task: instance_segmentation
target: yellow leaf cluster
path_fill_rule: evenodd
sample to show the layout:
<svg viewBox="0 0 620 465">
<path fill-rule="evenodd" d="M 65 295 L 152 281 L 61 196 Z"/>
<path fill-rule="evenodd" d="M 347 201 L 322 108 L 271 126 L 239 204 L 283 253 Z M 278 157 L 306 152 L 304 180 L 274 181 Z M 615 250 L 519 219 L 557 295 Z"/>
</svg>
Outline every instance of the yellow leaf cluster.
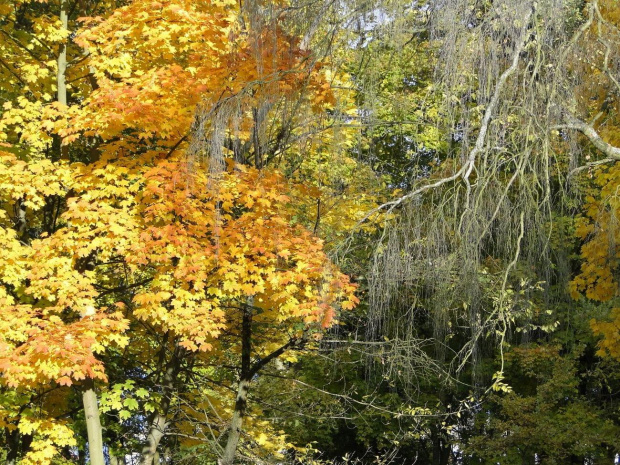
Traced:
<svg viewBox="0 0 620 465">
<path fill-rule="evenodd" d="M 571 292 L 574 298 L 578 297 L 580 292 L 584 292 L 587 298 L 598 301 L 607 301 L 616 296 L 618 286 L 614 276 L 619 264 L 620 252 L 618 246 L 620 238 L 620 229 L 616 226 L 620 212 L 620 197 L 617 191 L 617 187 L 620 183 L 620 168 L 615 165 L 607 169 L 597 170 L 596 179 L 597 188 L 593 195 L 587 196 L 584 211 L 584 216 L 577 221 L 576 235 L 584 241 L 581 251 L 582 262 L 581 271 L 571 283 Z"/>
<path fill-rule="evenodd" d="M 585 214 L 577 222 L 576 235 L 584 241 L 581 250 L 582 263 L 580 272 L 570 284 L 570 290 L 573 298 L 578 298 L 583 292 L 588 299 L 602 302 L 609 301 L 618 296 L 618 285 L 616 275 L 620 261 L 620 229 L 617 224 L 620 213 L 620 197 L 617 191 L 620 184 L 620 167 L 614 165 L 606 169 L 597 170 L 595 180 L 597 188 L 586 199 L 584 210 Z M 594 333 L 604 337 L 599 344 L 601 355 L 605 354 L 620 359 L 620 310 L 616 308 L 611 311 L 610 321 L 591 320 L 591 327 Z"/>
</svg>

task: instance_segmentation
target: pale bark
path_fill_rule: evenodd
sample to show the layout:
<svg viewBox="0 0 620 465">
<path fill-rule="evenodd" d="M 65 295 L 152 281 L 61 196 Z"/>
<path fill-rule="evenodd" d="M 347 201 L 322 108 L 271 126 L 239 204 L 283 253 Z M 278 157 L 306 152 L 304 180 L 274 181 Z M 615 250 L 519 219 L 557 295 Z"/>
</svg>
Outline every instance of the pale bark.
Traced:
<svg viewBox="0 0 620 465">
<path fill-rule="evenodd" d="M 146 442 L 141 452 L 141 465 L 151 465 L 159 462 L 157 450 L 160 443 L 165 434 L 169 423 L 168 419 L 172 400 L 172 396 L 177 380 L 180 369 L 180 358 L 181 348 L 177 346 L 174 351 L 165 371 L 162 386 L 162 403 L 152 417 Z M 157 456 L 157 462 L 154 461 Z"/>
<path fill-rule="evenodd" d="M 567 116 L 568 123 L 566 124 L 556 126 L 552 129 L 570 129 L 579 131 L 601 152 L 608 157 L 603 159 L 594 161 L 578 167 L 571 171 L 570 175 L 572 175 L 579 171 L 603 164 L 612 163 L 620 161 L 620 148 L 614 146 L 603 140 L 593 126 L 571 116 Z"/>
<path fill-rule="evenodd" d="M 110 455 L 110 465 L 125 465 L 125 458 L 122 456 L 120 456 Z"/>
<path fill-rule="evenodd" d="M 247 395 L 249 390 L 250 382 L 249 380 L 241 380 L 239 383 L 234 412 L 230 427 L 230 431 L 222 458 L 220 460 L 220 465 L 233 465 L 240 438 L 243 425 L 243 418 L 244 418 L 247 406 Z"/>
<path fill-rule="evenodd" d="M 583 122 L 573 118 L 570 119 L 572 120 L 566 127 L 578 130 L 589 139 L 592 144 L 609 158 L 615 161 L 620 161 L 620 148 L 614 146 L 604 141 L 593 127 Z"/>
<path fill-rule="evenodd" d="M 476 161 L 480 153 L 484 151 L 484 146 L 487 140 L 487 134 L 490 123 L 495 113 L 500 100 L 501 94 L 507 81 L 518 68 L 521 54 L 527 44 L 528 38 L 529 22 L 534 11 L 530 9 L 523 21 L 524 25 L 521 32 L 521 36 L 517 45 L 512 55 L 511 64 L 499 77 L 495 86 L 492 97 L 485 110 L 474 146 L 470 152 L 464 164 L 453 175 L 442 178 L 432 183 L 421 186 L 401 197 L 395 200 L 389 201 L 376 207 L 367 214 L 356 224 L 356 228 L 380 211 L 384 210 L 389 214 L 397 207 L 405 202 L 417 197 L 425 191 L 436 189 L 448 183 L 461 178 L 466 182 L 468 195 L 470 191 L 469 177 L 474 169 Z"/>
<path fill-rule="evenodd" d="M 151 424 L 146 444 L 142 450 L 142 454 L 141 465 L 152 465 L 157 454 L 157 448 L 163 437 L 168 424 L 167 419 L 163 412 L 155 415 Z"/>
<path fill-rule="evenodd" d="M 90 465 L 105 465 L 103 450 L 102 428 L 100 418 L 97 395 L 94 388 L 94 383 L 92 379 L 88 379 L 84 384 L 82 394 L 83 405 L 86 421 L 90 460 Z M 61 45 L 57 61 L 57 101 L 63 105 L 67 105 L 67 90 L 66 81 L 67 59 L 67 40 Z M 68 4 L 67 0 L 60 0 L 60 9 L 59 18 L 63 29 L 68 30 L 68 14 L 67 10 Z M 61 157 L 64 158 L 67 153 L 66 148 L 61 148 Z"/>
<path fill-rule="evenodd" d="M 84 409 L 86 422 L 90 461 L 90 465 L 105 465 L 103 450 L 102 427 L 101 428 L 100 416 L 98 408 L 98 402 L 93 380 L 87 380 L 84 384 L 82 395 Z"/>
<path fill-rule="evenodd" d="M 66 76 L 67 66 L 67 40 L 61 44 L 57 60 L 57 74 L 56 78 L 57 94 L 57 102 L 66 107 L 68 101 L 67 96 Z M 60 9 L 59 18 L 63 29 L 68 30 L 68 15 L 67 10 L 68 4 L 68 0 L 60 0 Z M 59 155 L 61 159 L 68 159 L 68 148 L 62 145 L 62 141 L 59 136 L 55 136 L 57 142 L 59 147 Z"/>
<path fill-rule="evenodd" d="M 67 49 L 66 42 L 61 45 L 59 55 L 57 61 L 57 101 L 63 105 L 67 104 L 66 72 L 67 66 Z M 62 27 L 66 30 L 68 29 L 67 0 L 60 0 L 60 20 Z"/>
<path fill-rule="evenodd" d="M 26 213 L 26 199 L 24 195 L 24 198 L 19 199 L 16 203 L 15 207 L 16 211 L 16 217 L 15 228 L 17 232 L 18 236 L 22 241 L 27 242 L 27 235 L 28 225 Z"/>
</svg>

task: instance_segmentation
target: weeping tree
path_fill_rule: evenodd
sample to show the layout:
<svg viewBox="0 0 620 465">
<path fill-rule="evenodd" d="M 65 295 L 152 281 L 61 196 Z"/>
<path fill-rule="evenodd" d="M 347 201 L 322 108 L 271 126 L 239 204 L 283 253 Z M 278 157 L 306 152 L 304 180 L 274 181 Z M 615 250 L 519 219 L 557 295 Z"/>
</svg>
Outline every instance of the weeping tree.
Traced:
<svg viewBox="0 0 620 465">
<path fill-rule="evenodd" d="M 426 168 L 414 170 L 406 182 L 395 183 L 394 188 L 406 189 L 368 214 L 367 219 L 382 215 L 382 228 L 371 266 L 367 340 L 384 342 L 379 350 L 391 352 L 389 374 L 399 382 L 407 397 L 417 397 L 425 366 L 443 367 L 443 374 L 432 378 L 445 409 L 463 413 L 492 388 L 508 389 L 502 382 L 506 343 L 516 340 L 516 328 L 524 341 L 535 336 L 536 330 L 528 331 L 536 314 L 559 300 L 567 301 L 566 289 L 572 273 L 567 251 L 552 245 L 552 237 L 566 226 L 561 217 L 576 214 L 585 176 L 596 166 L 613 165 L 620 154 L 614 140 L 614 112 L 619 96 L 618 16 L 612 1 L 545 0 L 532 2 L 445 0 L 416 4 L 414 17 L 398 12 L 394 4 L 374 6 L 372 12 L 383 11 L 381 24 L 363 30 L 367 40 L 384 41 L 385 34 L 373 35 L 373 31 L 390 31 L 398 51 L 413 41 L 424 42 L 433 62 L 432 85 L 415 91 L 437 107 L 432 115 L 418 104 L 407 120 L 380 113 L 376 96 L 386 89 L 369 78 L 360 91 L 366 104 L 365 121 L 371 128 L 388 125 L 413 139 L 429 127 L 439 135 L 434 146 L 425 139 L 408 159 L 425 160 Z M 371 46 L 365 44 L 362 53 L 372 76 Z M 496 366 L 485 366 L 483 358 L 490 359 L 499 352 Z M 450 394 L 464 384 L 459 400 Z M 384 356 L 372 358 L 383 362 L 376 367 L 385 371 Z M 388 46 L 378 47 L 379 53 L 393 53 Z M 408 80 L 423 80 L 421 70 Z M 409 18 L 407 35 L 401 24 Z"/>
</svg>

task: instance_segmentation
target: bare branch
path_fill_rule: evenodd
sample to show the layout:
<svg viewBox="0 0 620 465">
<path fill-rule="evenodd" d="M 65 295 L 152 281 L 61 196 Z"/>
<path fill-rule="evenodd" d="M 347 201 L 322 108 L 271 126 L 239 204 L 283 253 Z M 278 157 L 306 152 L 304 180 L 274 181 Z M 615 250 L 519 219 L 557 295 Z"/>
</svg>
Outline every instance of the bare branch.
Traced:
<svg viewBox="0 0 620 465">
<path fill-rule="evenodd" d="M 568 124 L 556 126 L 556 128 L 579 130 L 584 136 L 586 136 L 595 147 L 613 160 L 620 161 L 620 149 L 604 141 L 592 126 L 584 122 L 571 116 Z"/>
</svg>

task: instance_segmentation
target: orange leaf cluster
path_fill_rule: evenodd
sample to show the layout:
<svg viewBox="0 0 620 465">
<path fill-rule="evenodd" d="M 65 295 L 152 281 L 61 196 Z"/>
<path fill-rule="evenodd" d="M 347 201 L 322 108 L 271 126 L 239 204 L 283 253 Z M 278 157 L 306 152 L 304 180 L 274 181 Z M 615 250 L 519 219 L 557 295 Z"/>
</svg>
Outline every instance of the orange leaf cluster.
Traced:
<svg viewBox="0 0 620 465">
<path fill-rule="evenodd" d="M 68 385 L 85 377 L 105 379 L 103 368 L 93 354 L 112 344 L 123 344 L 127 321 L 121 312 L 108 310 L 102 305 L 107 286 L 133 289 L 132 316 L 178 335 L 189 350 L 210 350 L 238 307 L 252 296 L 259 320 L 276 327 L 285 323 L 302 323 L 304 327 L 328 327 L 333 321 L 337 305 L 351 309 L 357 302 L 354 285 L 330 263 L 321 241 L 301 226 L 292 224 L 293 213 L 286 192 L 291 188 L 281 174 L 237 166 L 210 180 L 203 169 L 188 170 L 186 160 L 157 157 L 150 159 L 106 159 L 92 165 L 73 164 L 72 196 L 62 219 L 67 225 L 48 237 L 33 240 L 30 246 L 20 245 L 9 229 L 1 229 L 5 243 L 15 248 L 17 272 L 4 261 L 2 281 L 19 291 L 20 303 L 6 293 L 3 298 L 4 319 L 0 324 L 0 369 L 10 385 L 33 385 L 51 380 Z M 85 260 L 94 264 L 84 268 Z"/>
<path fill-rule="evenodd" d="M 240 108 L 253 102 L 272 100 L 296 91 L 307 85 L 311 87 L 316 106 L 334 102 L 330 86 L 319 71 L 319 62 L 308 69 L 308 53 L 300 48 L 298 40 L 288 35 L 276 25 L 250 34 L 241 30 L 238 21 L 238 5 L 236 1 L 200 2 L 193 0 L 163 0 L 159 1 L 136 1 L 116 10 L 107 18 L 84 18 L 85 26 L 75 41 L 88 51 L 90 66 L 98 86 L 84 101 L 83 105 L 70 108 L 68 121 L 59 132 L 64 138 L 64 143 L 69 143 L 83 136 L 96 136 L 109 140 L 129 129 L 138 140 L 168 140 L 180 138 L 191 126 L 196 106 L 200 104 L 208 110 L 223 100 L 238 96 Z M 251 115 L 242 115 L 242 119 L 251 119 Z"/>
<path fill-rule="evenodd" d="M 597 171 L 596 182 L 599 190 L 593 195 L 586 197 L 585 215 L 577 221 L 576 235 L 584 241 L 581 252 L 582 262 L 581 271 L 571 283 L 571 293 L 576 299 L 580 292 L 584 292 L 587 298 L 598 301 L 607 301 L 616 296 L 617 292 L 617 283 L 614 278 L 614 274 L 620 263 L 620 250 L 618 246 L 620 239 L 620 233 L 616 225 L 620 212 L 620 198 L 617 192 L 617 187 L 620 182 L 620 168 L 613 166 L 608 169 Z"/>
<path fill-rule="evenodd" d="M 581 271 L 570 284 L 571 295 L 577 299 L 582 291 L 590 299 L 603 302 L 609 301 L 618 295 L 618 284 L 615 277 L 620 263 L 620 230 L 617 225 L 620 214 L 620 197 L 616 188 L 620 183 L 620 167 L 615 165 L 605 169 L 597 170 L 595 181 L 597 185 L 597 191 L 586 198 L 585 215 L 578 220 L 576 233 L 584 242 L 581 251 Z M 604 336 L 599 345 L 601 354 L 607 354 L 620 360 L 620 312 L 617 308 L 612 310 L 610 322 L 591 320 L 591 326 L 594 333 Z"/>
<path fill-rule="evenodd" d="M 135 316 L 180 335 L 189 349 L 208 350 L 227 321 L 227 309 L 252 296 L 256 307 L 263 309 L 260 317 L 272 323 L 295 319 L 307 324 L 316 323 L 328 326 L 333 318 L 335 304 L 340 301 L 350 309 L 356 302 L 349 279 L 333 267 L 322 249 L 322 243 L 302 227 L 292 225 L 292 214 L 285 192 L 290 188 L 282 176 L 274 172 L 262 172 L 239 165 L 210 180 L 203 169 L 188 171 L 186 162 L 181 159 L 155 158 L 150 165 L 120 160 L 114 166 L 107 160 L 91 167 L 82 167 L 92 173 L 81 183 L 88 183 L 81 200 L 72 202 L 64 218 L 71 226 L 58 235 L 56 248 L 72 243 L 72 254 L 84 257 L 96 251 L 103 261 L 122 256 L 123 266 L 130 270 L 136 282 L 147 279 L 149 283 L 138 288 L 133 299 Z"/>
</svg>

